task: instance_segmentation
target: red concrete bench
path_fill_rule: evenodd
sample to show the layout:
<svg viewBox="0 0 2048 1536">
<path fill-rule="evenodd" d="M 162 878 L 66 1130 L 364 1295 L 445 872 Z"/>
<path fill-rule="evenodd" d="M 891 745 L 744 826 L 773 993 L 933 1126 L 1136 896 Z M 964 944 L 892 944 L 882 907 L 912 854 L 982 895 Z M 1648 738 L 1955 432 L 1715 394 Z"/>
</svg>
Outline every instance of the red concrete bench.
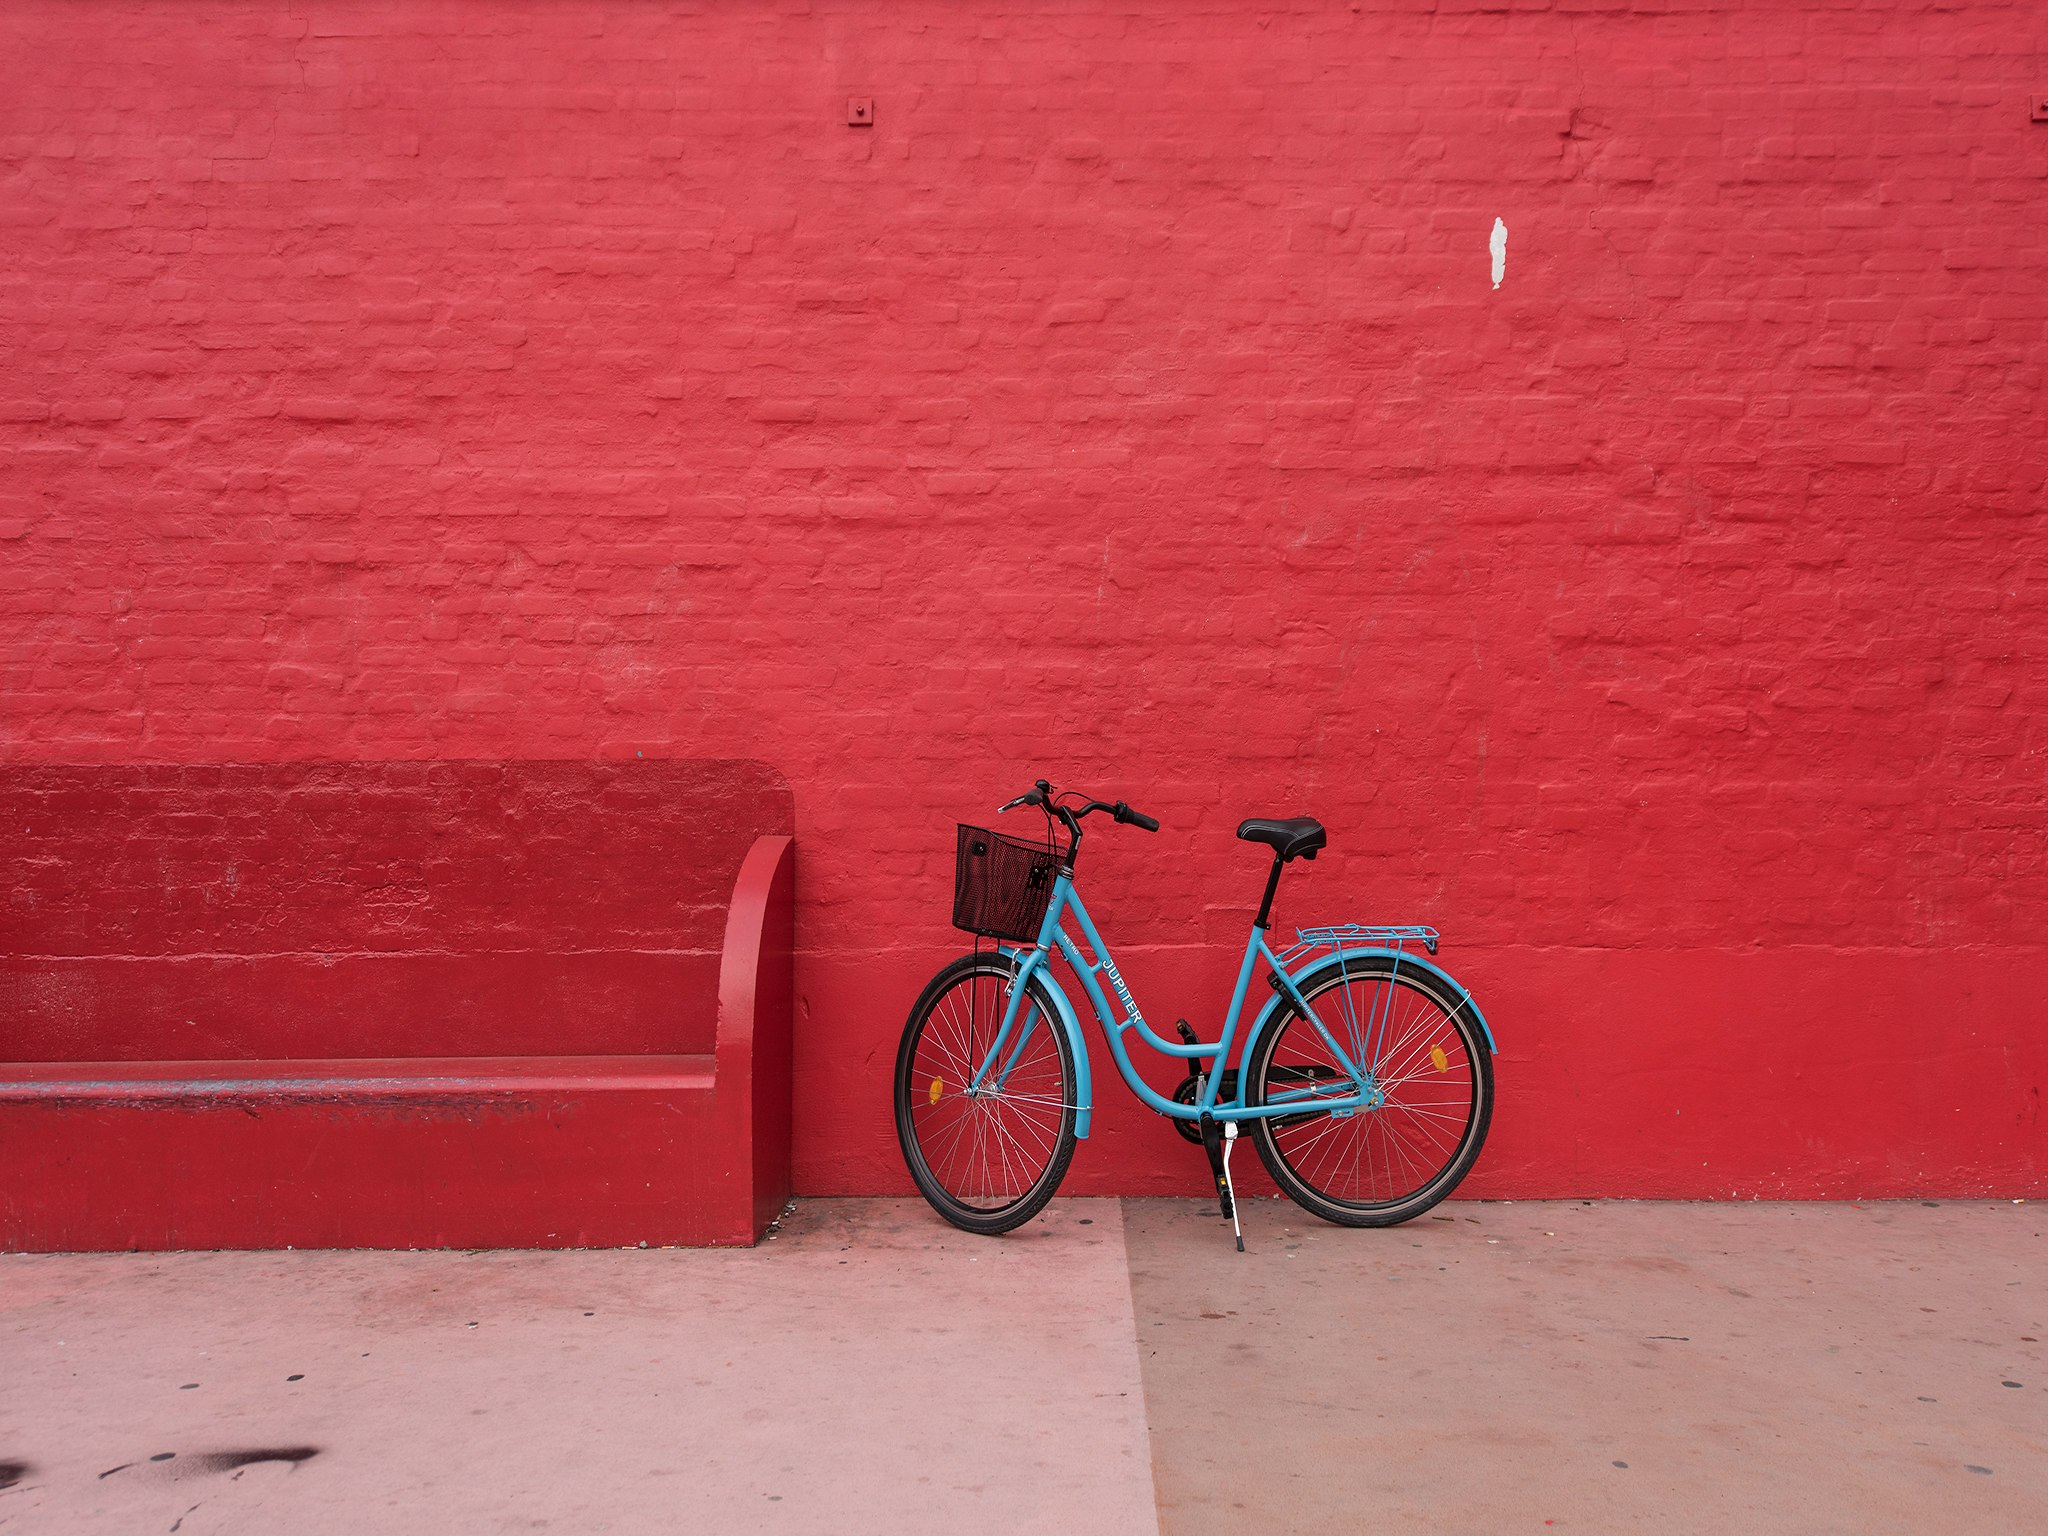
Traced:
<svg viewBox="0 0 2048 1536">
<path fill-rule="evenodd" d="M 789 788 L 764 764 L 636 761 L 0 768 L 0 821 L 12 849 L 0 903 L 0 1245 L 18 1251 L 248 1247 L 575 1246 L 753 1243 L 788 1195 L 793 853 Z"/>
</svg>

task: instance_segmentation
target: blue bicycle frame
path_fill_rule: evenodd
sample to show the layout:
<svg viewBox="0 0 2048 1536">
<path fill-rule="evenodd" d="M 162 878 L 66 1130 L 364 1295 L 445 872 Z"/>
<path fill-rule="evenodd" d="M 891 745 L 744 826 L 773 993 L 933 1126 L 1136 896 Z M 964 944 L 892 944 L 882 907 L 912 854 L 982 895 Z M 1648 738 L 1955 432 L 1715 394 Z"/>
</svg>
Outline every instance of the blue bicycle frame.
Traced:
<svg viewBox="0 0 2048 1536">
<path fill-rule="evenodd" d="M 1086 1044 L 1076 1011 L 1050 970 L 1053 953 L 1063 956 L 1081 981 L 1126 1085 L 1148 1106 L 1175 1119 L 1198 1120 L 1205 1114 L 1220 1124 L 1303 1112 L 1305 1107 L 1339 1117 L 1381 1106 L 1382 1090 L 1369 1068 L 1392 1009 L 1393 998 L 1359 1018 L 1346 988 L 1342 990 L 1345 1014 L 1335 1032 L 1307 1001 L 1301 982 L 1317 970 L 1378 957 L 1391 958 L 1396 974 L 1403 965 L 1424 971 L 1454 990 L 1493 1050 L 1492 1033 L 1466 990 L 1440 968 L 1401 947 L 1411 939 L 1435 948 L 1436 935 L 1429 929 L 1348 927 L 1300 931 L 1302 942 L 1278 955 L 1267 943 L 1266 928 L 1253 923 L 1219 1040 L 1191 1044 L 1163 1039 L 1146 1022 L 1079 896 L 1068 868 L 1059 869 L 1036 942 L 1031 948 L 1000 945 L 997 950 L 1018 967 L 1000 1028 L 967 1089 L 969 1096 L 1001 1091 L 1041 1020 L 1038 1006 L 1018 1014 L 1034 977 L 1045 987 L 1058 1017 L 1047 1024 L 1067 1031 L 1075 1060 L 1076 1137 L 1088 1137 L 1093 1093 Z M 1252 1049 L 1281 1010 L 1292 1007 L 1319 1033 L 1341 1075 L 1271 1092 L 1263 1105 L 1245 1103 Z M 1123 1036 L 1133 1028 L 1154 1051 L 1183 1059 L 1216 1058 L 1192 1104 L 1162 1096 L 1137 1074 Z M 1219 1092 L 1255 969 L 1262 958 L 1270 968 L 1277 992 L 1256 1017 L 1238 1053 L 1237 1092 L 1226 1101 Z M 1070 911 L 1086 942 L 1087 954 L 1061 926 Z M 1125 1012 L 1118 1017 L 1098 978 L 1106 976 Z M 1286 962 L 1319 950 L 1332 950 L 1290 971 Z"/>
</svg>

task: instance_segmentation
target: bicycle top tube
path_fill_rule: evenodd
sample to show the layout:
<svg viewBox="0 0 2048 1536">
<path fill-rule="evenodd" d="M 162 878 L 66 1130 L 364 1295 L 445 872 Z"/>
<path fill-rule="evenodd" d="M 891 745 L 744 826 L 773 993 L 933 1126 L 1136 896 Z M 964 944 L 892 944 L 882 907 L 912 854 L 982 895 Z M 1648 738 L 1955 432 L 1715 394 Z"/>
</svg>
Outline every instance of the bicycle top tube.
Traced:
<svg viewBox="0 0 2048 1536">
<path fill-rule="evenodd" d="M 1115 821 L 1157 831 L 1160 823 L 1119 801 L 1106 802 L 1071 791 L 1058 791 L 1041 778 L 1031 790 L 1000 807 L 999 814 L 1026 804 L 1041 809 L 1050 824 L 1064 825 L 1070 837 L 1066 860 L 1059 867 L 1035 943 L 1024 953 L 1018 995 L 1034 971 L 1044 968 L 1049 985 L 1051 957 L 1062 957 L 1080 980 L 1126 1085 L 1149 1107 L 1177 1119 L 1248 1120 L 1298 1110 L 1303 1096 L 1333 1110 L 1369 1106 L 1377 1090 L 1370 1073 L 1355 1066 L 1300 992 L 1265 939 L 1268 915 L 1282 865 L 1297 847 L 1309 856 L 1321 845 L 1322 831 L 1315 823 L 1246 823 L 1261 828 L 1257 841 L 1268 842 L 1276 832 L 1295 842 L 1275 843 L 1276 857 L 1259 912 L 1251 927 L 1220 1037 L 1214 1041 L 1175 1042 L 1164 1039 L 1146 1021 L 1075 887 L 1075 864 L 1082 835 L 1081 820 L 1096 811 L 1110 811 Z M 1248 1037 L 1240 1052 L 1236 1094 L 1226 1102 L 1219 1091 L 1237 1037 L 1252 974 L 1261 958 L 1269 965 L 1274 985 L 1323 1037 L 1347 1073 L 1345 1098 L 1324 1098 L 1318 1089 L 1286 1095 L 1258 1107 L 1244 1104 L 1252 1040 Z M 1158 1094 L 1137 1071 L 1123 1036 L 1133 1029 L 1155 1053 L 1189 1061 L 1214 1058 L 1195 1101 L 1187 1104 Z M 1070 910 L 1087 946 L 1086 954 L 1061 925 Z M 1099 979 L 1106 976 L 1125 1012 L 1119 1017 Z M 1018 999 L 1015 994 L 999 1039 L 1006 1042 Z M 998 1065 L 992 1056 L 982 1072 Z"/>
<path fill-rule="evenodd" d="M 1303 1099 L 1314 1099 L 1320 1109 L 1346 1110 L 1374 1105 L 1378 1089 L 1370 1074 L 1355 1065 L 1285 973 L 1256 925 L 1249 936 L 1220 1039 L 1185 1043 L 1163 1040 L 1144 1018 L 1072 882 L 1070 870 L 1058 875 L 1037 944 L 1010 952 L 1023 955 L 1020 984 L 1043 968 L 1050 983 L 1050 958 L 1058 953 L 1080 980 L 1126 1086 L 1147 1106 L 1172 1118 L 1194 1120 L 1206 1115 L 1218 1121 L 1247 1120 L 1299 1111 Z M 1236 1041 L 1251 977 L 1261 958 L 1272 968 L 1278 983 L 1329 1046 L 1347 1076 L 1329 1089 L 1317 1086 L 1277 1096 L 1260 1105 L 1246 1104 L 1251 1040 L 1241 1050 L 1236 1094 L 1224 1100 L 1220 1087 Z M 1133 1028 L 1156 1053 L 1189 1061 L 1192 1072 L 1196 1058 L 1214 1058 L 1195 1100 L 1186 1103 L 1157 1093 L 1137 1070 L 1124 1037 Z M 1061 923 L 1070 911 L 1087 947 L 1087 953 Z M 1120 1018 L 1103 988 L 1104 976 L 1125 1010 Z"/>
</svg>

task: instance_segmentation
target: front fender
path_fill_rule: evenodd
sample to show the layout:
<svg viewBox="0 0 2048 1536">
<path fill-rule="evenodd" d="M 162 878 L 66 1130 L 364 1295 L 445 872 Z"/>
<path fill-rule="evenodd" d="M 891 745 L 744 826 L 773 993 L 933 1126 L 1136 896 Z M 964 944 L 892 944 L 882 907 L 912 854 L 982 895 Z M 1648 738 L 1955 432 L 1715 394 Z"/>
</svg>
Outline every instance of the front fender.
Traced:
<svg viewBox="0 0 2048 1536">
<path fill-rule="evenodd" d="M 1026 984 L 1034 977 L 1042 983 L 1054 1006 L 1059 1027 L 1067 1034 L 1074 1066 L 1076 1102 L 1075 1136 L 1080 1140 L 1089 1136 L 1092 1101 L 1092 1086 L 1090 1064 L 1085 1038 L 1075 1009 L 1052 973 L 1044 950 L 1026 951 L 999 945 L 996 949 L 1017 968 L 1018 984 Z"/>
<path fill-rule="evenodd" d="M 1446 971 L 1428 959 L 1408 951 L 1383 948 L 1358 948 L 1320 957 L 1288 975 L 1297 990 L 1305 992 L 1329 973 L 1340 973 L 1346 964 L 1372 959 L 1393 961 L 1399 969 L 1424 971 L 1443 983 L 1452 996 L 1462 999 L 1462 1006 L 1476 1022 L 1490 1054 L 1499 1054 L 1491 1028 L 1467 989 Z M 1259 1012 L 1240 1056 L 1240 1071 L 1248 1071 L 1254 1045 L 1281 1010 L 1293 1005 L 1286 991 L 1278 990 Z"/>
</svg>

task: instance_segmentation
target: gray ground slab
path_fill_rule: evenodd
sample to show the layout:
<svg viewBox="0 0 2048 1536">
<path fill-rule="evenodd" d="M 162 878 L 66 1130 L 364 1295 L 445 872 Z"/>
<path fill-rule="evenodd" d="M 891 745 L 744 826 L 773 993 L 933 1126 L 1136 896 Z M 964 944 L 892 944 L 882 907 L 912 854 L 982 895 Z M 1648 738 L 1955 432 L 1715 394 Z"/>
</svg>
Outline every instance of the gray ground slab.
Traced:
<svg viewBox="0 0 2048 1536">
<path fill-rule="evenodd" d="M 830 1201 L 802 1205 L 774 1240 L 751 1252 L 285 1253 L 0 1257 L 0 1463 L 27 1463 L 0 1493 L 0 1532 L 132 1533 L 571 1531 L 951 1532 L 989 1530 L 1127 1533 L 1157 1530 L 1121 1223 L 1114 1201 L 1059 1201 L 1026 1232 L 1000 1242 L 953 1232 L 916 1201 Z"/>
<path fill-rule="evenodd" d="M 1242 1258 L 1212 1206 L 1164 1199 L 1123 1203 L 1163 1530 L 1173 1536 L 1247 1529 L 1436 1531 L 2029 1532 L 2048 1530 L 2047 1208 L 2039 1204 L 1871 1204 L 1452 1203 L 1412 1225 L 1374 1232 L 1333 1229 L 1278 1201 L 1250 1202 Z"/>
</svg>

